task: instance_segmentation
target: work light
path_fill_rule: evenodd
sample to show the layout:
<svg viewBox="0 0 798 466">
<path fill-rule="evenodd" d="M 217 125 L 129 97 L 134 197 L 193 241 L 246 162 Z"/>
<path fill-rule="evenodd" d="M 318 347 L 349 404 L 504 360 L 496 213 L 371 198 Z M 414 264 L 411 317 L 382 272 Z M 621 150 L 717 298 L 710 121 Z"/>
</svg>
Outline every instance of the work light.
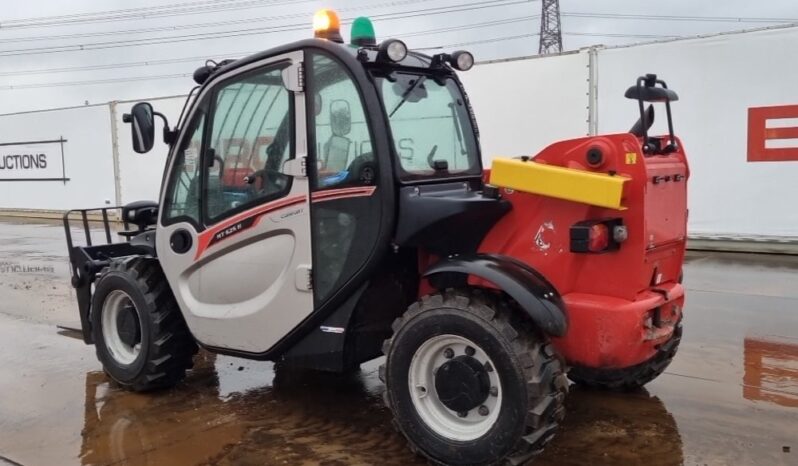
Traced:
<svg viewBox="0 0 798 466">
<path fill-rule="evenodd" d="M 469 52 L 465 51 L 457 51 L 452 53 L 450 57 L 450 62 L 452 66 L 456 69 L 460 71 L 467 71 L 473 67 L 474 63 L 474 59 L 473 55 Z"/>
<path fill-rule="evenodd" d="M 402 41 L 395 39 L 389 39 L 381 43 L 378 50 L 378 60 L 382 61 L 387 60 L 397 63 L 403 60 L 407 55 L 408 51 L 406 46 Z"/>
</svg>

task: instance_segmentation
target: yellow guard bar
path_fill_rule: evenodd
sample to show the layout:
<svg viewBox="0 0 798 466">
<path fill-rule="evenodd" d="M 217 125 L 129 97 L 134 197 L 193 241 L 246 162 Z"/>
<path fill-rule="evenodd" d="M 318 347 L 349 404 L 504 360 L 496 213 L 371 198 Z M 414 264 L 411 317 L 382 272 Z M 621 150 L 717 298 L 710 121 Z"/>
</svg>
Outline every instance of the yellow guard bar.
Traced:
<svg viewBox="0 0 798 466">
<path fill-rule="evenodd" d="M 498 158 L 493 160 L 489 183 L 494 186 L 597 206 L 620 210 L 626 209 L 621 203 L 623 188 L 624 184 L 629 178 L 555 166 L 530 161 L 526 162 L 516 159 Z"/>
</svg>

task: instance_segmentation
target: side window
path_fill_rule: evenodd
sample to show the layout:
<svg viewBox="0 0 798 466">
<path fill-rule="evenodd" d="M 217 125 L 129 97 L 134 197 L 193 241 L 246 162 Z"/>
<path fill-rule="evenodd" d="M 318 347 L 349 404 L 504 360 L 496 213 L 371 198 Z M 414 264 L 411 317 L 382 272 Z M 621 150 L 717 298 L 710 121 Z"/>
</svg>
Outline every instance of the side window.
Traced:
<svg viewBox="0 0 798 466">
<path fill-rule="evenodd" d="M 293 157 L 293 96 L 282 84 L 282 66 L 248 73 L 233 79 L 224 84 L 215 92 L 213 100 L 213 115 L 209 131 L 209 147 L 205 154 L 205 208 L 208 222 L 212 223 L 259 203 L 282 197 L 290 191 L 291 177 L 280 173 L 284 162 Z"/>
<path fill-rule="evenodd" d="M 199 109 L 191 123 L 186 134 L 191 135 L 183 141 L 175 156 L 174 167 L 170 176 L 163 214 L 164 223 L 169 223 L 183 219 L 192 221 L 199 224 L 200 219 L 199 214 L 199 156 L 204 132 L 205 114 Z"/>
<path fill-rule="evenodd" d="M 314 188 L 318 189 L 354 186 L 372 185 L 376 183 L 376 166 L 369 129 L 358 89 L 345 69 L 336 61 L 324 55 L 314 54 L 312 62 L 314 85 L 313 107 L 314 111 L 313 124 L 315 131 L 316 174 Z"/>
</svg>

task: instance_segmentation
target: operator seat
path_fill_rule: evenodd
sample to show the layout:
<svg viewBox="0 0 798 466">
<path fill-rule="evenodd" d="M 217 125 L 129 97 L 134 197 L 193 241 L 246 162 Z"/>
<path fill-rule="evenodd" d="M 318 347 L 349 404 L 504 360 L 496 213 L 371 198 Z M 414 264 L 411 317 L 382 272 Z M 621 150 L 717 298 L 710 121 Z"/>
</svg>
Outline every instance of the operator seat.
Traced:
<svg viewBox="0 0 798 466">
<path fill-rule="evenodd" d="M 157 222 L 159 206 L 157 202 L 144 200 L 131 202 L 123 206 L 121 216 L 123 222 L 135 225 L 139 228 L 139 231 L 143 231 L 149 227 L 154 226 Z"/>
<path fill-rule="evenodd" d="M 349 152 L 352 142 L 347 136 L 351 131 L 351 112 L 348 102 L 341 100 L 331 101 L 330 110 L 330 115 L 331 135 L 327 142 L 323 145 L 323 156 L 324 168 L 328 171 L 342 171 L 347 169 L 348 165 Z"/>
</svg>

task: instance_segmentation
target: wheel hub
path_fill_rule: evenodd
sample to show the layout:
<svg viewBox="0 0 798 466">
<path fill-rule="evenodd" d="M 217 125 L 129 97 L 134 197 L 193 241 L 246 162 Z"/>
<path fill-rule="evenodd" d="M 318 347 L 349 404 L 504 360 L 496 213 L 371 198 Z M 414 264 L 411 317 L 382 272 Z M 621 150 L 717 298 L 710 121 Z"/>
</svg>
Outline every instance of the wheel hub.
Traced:
<svg viewBox="0 0 798 466">
<path fill-rule="evenodd" d="M 131 347 L 141 342 L 141 335 L 140 324 L 137 311 L 131 306 L 126 306 L 118 311 L 116 322 L 118 335 L 121 341 L 125 344 Z"/>
<path fill-rule="evenodd" d="M 435 375 L 435 388 L 438 396 L 445 407 L 457 412 L 466 412 L 483 404 L 490 394 L 491 383 L 488 373 L 479 361 L 469 355 L 460 355 L 444 363 L 437 371 Z"/>
<path fill-rule="evenodd" d="M 128 365 L 134 363 L 141 352 L 141 345 L 142 335 L 141 320 L 135 305 L 129 296 L 124 291 L 117 289 L 108 293 L 102 305 L 100 318 L 103 338 L 106 348 L 114 360 L 121 365 Z"/>
<path fill-rule="evenodd" d="M 413 405 L 423 423 L 438 435 L 456 441 L 470 441 L 485 435 L 493 428 L 501 411 L 503 392 L 499 374 L 486 351 L 469 339 L 459 335 L 443 334 L 429 338 L 418 347 L 408 367 L 408 387 Z"/>
</svg>

